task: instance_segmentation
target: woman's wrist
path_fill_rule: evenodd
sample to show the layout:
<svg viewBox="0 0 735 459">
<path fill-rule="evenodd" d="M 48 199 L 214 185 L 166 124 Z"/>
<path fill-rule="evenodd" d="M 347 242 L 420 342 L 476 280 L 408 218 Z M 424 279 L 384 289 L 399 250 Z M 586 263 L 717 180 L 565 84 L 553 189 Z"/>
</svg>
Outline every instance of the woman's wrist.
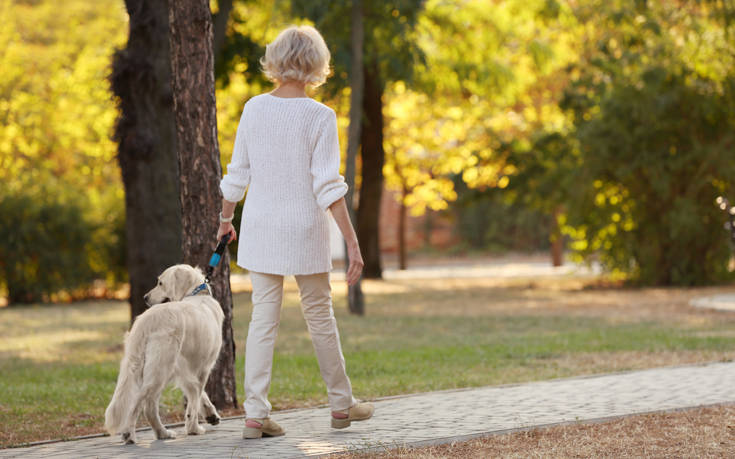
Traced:
<svg viewBox="0 0 735 459">
<path fill-rule="evenodd" d="M 220 212 L 219 215 L 219 220 L 221 224 L 224 223 L 231 223 L 234 217 L 234 212 L 231 216 L 227 217 L 222 214 L 222 212 Z"/>
</svg>

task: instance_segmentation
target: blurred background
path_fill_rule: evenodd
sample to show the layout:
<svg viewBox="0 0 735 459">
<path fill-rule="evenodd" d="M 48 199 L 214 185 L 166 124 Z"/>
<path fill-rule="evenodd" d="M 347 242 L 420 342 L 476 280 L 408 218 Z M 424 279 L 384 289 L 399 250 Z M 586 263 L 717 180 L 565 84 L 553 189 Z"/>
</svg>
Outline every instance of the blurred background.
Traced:
<svg viewBox="0 0 735 459">
<path fill-rule="evenodd" d="M 378 243 L 364 247 L 367 277 L 381 277 L 383 266 L 410 267 L 412 258 L 517 252 L 547 254 L 550 263 L 593 261 L 617 279 L 648 285 L 696 285 L 733 279 L 725 215 L 713 202 L 720 195 L 733 197 L 735 174 L 735 85 L 733 9 L 726 1 L 405 0 L 366 2 L 364 15 L 364 138 L 357 161 L 356 206 L 362 213 L 359 231 L 378 234 Z M 110 87 L 112 56 L 126 45 L 129 19 L 123 1 L 5 0 L 0 7 L 0 215 L 0 293 L 9 304 L 114 295 L 126 281 L 125 202 L 114 132 L 119 100 Z M 327 85 L 314 91 L 314 97 L 336 109 L 346 149 L 350 88 L 349 2 L 318 3 L 301 0 L 232 0 L 213 2 L 217 114 L 222 165 L 228 164 L 241 107 L 251 97 L 270 89 L 257 64 L 266 44 L 286 25 L 308 23 L 319 27 L 332 51 L 334 73 Z"/>
</svg>

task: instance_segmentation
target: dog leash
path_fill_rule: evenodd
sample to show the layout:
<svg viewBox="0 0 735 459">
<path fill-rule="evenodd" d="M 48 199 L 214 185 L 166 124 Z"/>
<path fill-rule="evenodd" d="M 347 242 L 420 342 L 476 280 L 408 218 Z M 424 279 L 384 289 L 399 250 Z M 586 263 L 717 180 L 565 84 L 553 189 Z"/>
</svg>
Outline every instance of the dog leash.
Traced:
<svg viewBox="0 0 735 459">
<path fill-rule="evenodd" d="M 213 274 L 215 268 L 219 263 L 226 248 L 229 240 L 229 234 L 222 235 L 222 237 L 209 261 L 208 265 L 206 269 L 205 279 L 205 283 L 209 284 L 211 275 Z"/>
<path fill-rule="evenodd" d="M 206 269 L 205 282 L 194 289 L 191 293 L 185 296 L 194 296 L 205 290 L 212 296 L 212 290 L 210 286 L 210 278 L 213 273 L 215 268 L 219 263 L 229 240 L 229 234 L 227 234 L 222 237 L 213 254 Z"/>
</svg>

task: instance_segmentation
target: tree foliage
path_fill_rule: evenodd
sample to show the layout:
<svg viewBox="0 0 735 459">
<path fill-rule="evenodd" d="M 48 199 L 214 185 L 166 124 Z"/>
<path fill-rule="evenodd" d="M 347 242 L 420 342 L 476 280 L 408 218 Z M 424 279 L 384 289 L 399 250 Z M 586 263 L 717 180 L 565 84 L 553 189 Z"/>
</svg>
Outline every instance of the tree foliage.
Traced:
<svg viewBox="0 0 735 459">
<path fill-rule="evenodd" d="M 468 0 L 460 2 L 399 0 L 365 2 L 365 63 L 377 62 L 385 127 L 385 183 L 414 214 L 454 208 L 463 221 L 482 226 L 487 213 L 511 215 L 519 221 L 504 228 L 521 228 L 525 221 L 544 221 L 557 213 L 577 259 L 599 260 L 607 269 L 642 283 L 691 284 L 715 281 L 726 276 L 727 236 L 713 202 L 717 194 L 733 195 L 733 149 L 735 30 L 731 27 L 735 9 L 725 0 L 640 1 L 504 0 Z M 88 251 L 78 273 L 120 279 L 118 228 L 122 228 L 122 190 L 111 132 L 117 113 L 106 82 L 112 51 L 124 43 L 127 17 L 123 5 L 71 0 L 62 7 L 48 0 L 19 0 L 0 6 L 0 66 L 0 196 L 35 200 L 42 206 L 77 208 L 89 244 L 107 249 Z M 270 88 L 257 64 L 266 44 L 288 24 L 313 23 L 322 31 L 333 54 L 334 76 L 315 96 L 336 109 L 345 147 L 350 66 L 349 0 L 321 3 L 307 1 L 235 0 L 217 65 L 217 119 L 222 161 L 228 162 L 241 109 L 247 99 Z M 511 207 L 534 209 L 546 216 L 527 214 Z M 494 244 L 487 233 L 472 242 Z"/>
<path fill-rule="evenodd" d="M 640 283 L 691 285 L 721 280 L 726 275 L 729 256 L 726 237 L 719 223 L 721 217 L 713 204 L 717 195 L 732 193 L 735 164 L 733 160 L 735 99 L 732 49 L 724 38 L 725 30 L 712 22 L 705 13 L 694 7 L 682 9 L 664 3 L 642 5 L 633 9 L 622 2 L 600 10 L 578 12 L 597 24 L 584 58 L 572 71 L 574 78 L 562 105 L 572 112 L 581 165 L 573 174 L 574 192 L 569 195 L 567 232 L 573 239 L 572 248 L 585 259 L 597 256 L 607 269 L 623 273 Z M 600 22 L 615 26 L 601 29 Z"/>
<path fill-rule="evenodd" d="M 7 211 L 2 218 L 16 236 L 4 238 L 4 244 L 18 244 L 8 250 L 15 255 L 2 260 L 15 260 L 17 271 L 4 271 L 0 281 L 8 290 L 21 288 L 30 293 L 18 296 L 10 292 L 11 300 L 47 298 L 56 289 L 76 289 L 93 273 L 94 277 L 114 281 L 124 279 L 124 259 L 121 255 L 123 215 L 119 172 L 115 160 L 115 147 L 110 137 L 116 114 L 106 81 L 112 48 L 124 39 L 125 14 L 122 4 L 102 7 L 97 3 L 80 0 L 72 0 L 59 7 L 58 2 L 41 0 L 8 2 L 0 6 L 0 50 L 0 146 L 0 194 Z M 46 251 L 43 265 L 33 268 L 37 262 L 40 248 Z M 36 242 L 28 246 L 28 238 Z"/>
<path fill-rule="evenodd" d="M 116 115 L 106 80 L 113 45 L 123 40 L 124 11 L 122 5 L 100 8 L 97 4 L 81 0 L 71 0 L 61 8 L 54 1 L 16 2 L 2 8 L 3 26 L 0 35 L 0 65 L 3 69 L 0 81 L 0 181 L 11 191 L 37 184 L 54 182 L 88 192 L 93 206 L 108 192 L 122 196 L 105 184 L 119 182 L 119 173 L 114 160 L 115 150 L 110 134 Z"/>
</svg>

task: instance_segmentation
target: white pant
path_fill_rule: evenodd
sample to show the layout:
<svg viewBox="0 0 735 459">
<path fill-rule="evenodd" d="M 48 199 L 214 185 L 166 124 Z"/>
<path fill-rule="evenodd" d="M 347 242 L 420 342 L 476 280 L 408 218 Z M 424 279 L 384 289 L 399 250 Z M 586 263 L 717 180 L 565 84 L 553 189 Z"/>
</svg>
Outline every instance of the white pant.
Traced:
<svg viewBox="0 0 735 459">
<path fill-rule="evenodd" d="M 274 347 L 280 318 L 283 293 L 283 276 L 271 274 L 259 273 L 250 271 L 250 277 L 253 288 L 252 300 L 253 310 L 246 343 L 245 378 L 244 382 L 245 396 L 244 408 L 248 418 L 266 418 L 272 409 L 267 397 L 271 379 Z M 329 272 L 309 275 L 299 275 L 295 276 L 300 291 L 302 309 L 317 357 L 322 377 L 326 383 L 329 403 L 333 411 L 347 409 L 355 404 L 350 381 L 346 374 L 345 363 L 340 344 L 336 321 L 333 312 L 329 279 Z"/>
</svg>

